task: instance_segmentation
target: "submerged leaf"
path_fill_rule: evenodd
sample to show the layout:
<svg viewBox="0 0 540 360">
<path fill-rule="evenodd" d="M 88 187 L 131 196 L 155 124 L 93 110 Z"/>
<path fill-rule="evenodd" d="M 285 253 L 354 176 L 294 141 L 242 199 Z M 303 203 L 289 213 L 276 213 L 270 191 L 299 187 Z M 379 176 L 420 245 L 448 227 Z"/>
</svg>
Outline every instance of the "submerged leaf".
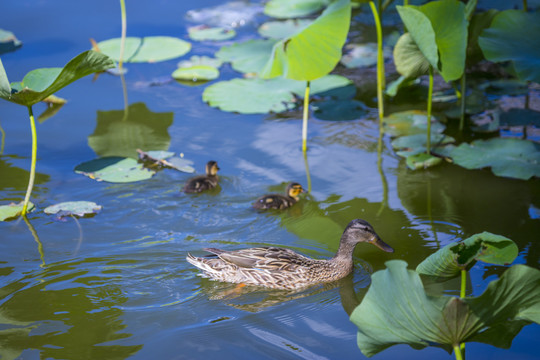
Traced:
<svg viewBox="0 0 540 360">
<path fill-rule="evenodd" d="M 435 166 L 442 162 L 442 158 L 438 157 L 423 152 L 413 155 L 407 156 L 406 161 L 408 168 L 412 170 L 416 170 L 423 169 Z"/>
<path fill-rule="evenodd" d="M 419 134 L 426 134 L 427 128 L 427 113 L 423 111 L 413 110 L 408 110 L 391 114 L 383 119 L 383 131 L 391 136 L 397 136 Z M 432 134 L 444 132 L 445 127 L 442 123 L 438 122 L 436 118 L 432 115 L 431 120 L 431 130 Z"/>
<path fill-rule="evenodd" d="M 21 202 L 17 204 L 16 203 L 12 203 L 7 205 L 0 205 L 0 221 L 5 221 L 16 218 L 17 217 L 21 215 L 23 207 L 23 202 Z M 30 212 L 35 209 L 35 205 L 31 202 L 28 203 L 27 211 Z"/>
<path fill-rule="evenodd" d="M 416 269 L 417 273 L 433 276 L 446 278 L 458 276 L 461 270 L 465 270 L 473 266 L 476 261 L 481 261 L 492 264 L 505 265 L 512 263 L 518 255 L 518 250 L 517 246 L 512 240 L 500 235 L 493 234 L 488 232 L 484 232 L 472 236 L 461 242 L 448 244 L 421 262 Z"/>
<path fill-rule="evenodd" d="M 94 202 L 86 201 L 72 201 L 68 202 L 64 202 L 49 206 L 44 209 L 44 212 L 49 215 L 60 214 L 61 217 L 71 216 L 75 216 L 82 217 L 84 216 L 98 213 L 102 208 L 102 206 L 98 205 Z"/>
<path fill-rule="evenodd" d="M 89 161 L 76 166 L 74 171 L 97 181 L 104 181 L 114 183 L 123 183 L 140 181 L 150 179 L 156 172 L 145 168 L 135 160 L 130 158 L 114 157 L 106 157 Z"/>
</svg>

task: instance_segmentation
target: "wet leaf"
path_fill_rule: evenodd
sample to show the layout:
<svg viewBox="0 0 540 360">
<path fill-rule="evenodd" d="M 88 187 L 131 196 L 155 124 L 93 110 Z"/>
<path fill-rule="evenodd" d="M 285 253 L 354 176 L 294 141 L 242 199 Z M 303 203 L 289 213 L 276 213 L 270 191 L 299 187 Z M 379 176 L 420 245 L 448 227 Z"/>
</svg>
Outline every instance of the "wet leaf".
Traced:
<svg viewBox="0 0 540 360">
<path fill-rule="evenodd" d="M 331 2 L 328 0 L 271 0 L 265 4 L 264 13 L 269 16 L 279 18 L 296 18 L 310 15 L 321 10 Z"/>
<path fill-rule="evenodd" d="M 365 104 L 356 100 L 328 100 L 326 101 L 317 102 L 313 107 L 315 111 L 314 112 L 315 117 L 322 120 L 340 121 L 347 120 L 353 120 L 358 119 L 367 114 L 367 112 Z"/>
<path fill-rule="evenodd" d="M 540 145 L 526 140 L 506 138 L 494 138 L 487 140 L 478 140 L 474 141 L 470 144 L 462 143 L 452 151 L 450 155 L 456 164 L 468 169 L 479 169 L 487 167 L 491 167 L 492 171 L 495 175 L 526 180 L 534 176 L 540 177 Z"/>
<path fill-rule="evenodd" d="M 484 30 L 478 41 L 486 59 L 495 62 L 511 61 L 519 78 L 524 81 L 527 80 L 536 82 L 540 82 L 540 37 L 532 34 L 540 34 L 540 13 L 536 12 L 526 12 L 519 10 L 507 10 L 499 13 L 495 16 L 489 28 Z"/>
<path fill-rule="evenodd" d="M 183 60 L 181 61 L 176 65 L 180 68 L 187 68 L 195 66 L 203 65 L 210 66 L 215 68 L 219 68 L 222 64 L 223 62 L 221 59 L 213 58 L 207 56 L 203 56 L 193 55 L 195 56 L 191 56 L 189 60 Z"/>
<path fill-rule="evenodd" d="M 233 69 L 242 73 L 259 73 L 265 65 L 272 52 L 273 47 L 276 42 L 273 38 L 268 40 L 251 40 L 244 42 L 222 47 L 216 54 L 216 57 L 224 62 L 230 62 Z"/>
<path fill-rule="evenodd" d="M 0 63 L 0 97 L 18 104 L 26 106 L 31 106 L 43 100 L 68 85 L 82 77 L 114 67 L 113 61 L 105 55 L 92 51 L 87 51 L 78 55 L 71 60 L 62 68 L 43 68 L 30 71 L 21 82 L 11 84 L 11 89 L 1 62 Z"/>
<path fill-rule="evenodd" d="M 442 162 L 442 158 L 428 154 L 424 153 L 419 153 L 411 156 L 407 156 L 406 161 L 408 168 L 412 170 L 416 170 L 423 169 L 435 166 Z"/>
<path fill-rule="evenodd" d="M 483 294 L 477 297 L 461 299 L 447 296 L 430 296 L 426 294 L 419 276 L 416 272 L 406 269 L 407 264 L 399 260 L 386 262 L 387 269 L 372 274 L 372 283 L 362 302 L 352 313 L 351 320 L 358 328 L 357 344 L 364 355 L 372 356 L 387 348 L 396 344 L 407 344 L 416 349 L 432 346 L 440 347 L 451 353 L 452 347 L 464 342 L 479 341 L 499 347 L 507 347 L 523 326 L 531 322 L 540 322 L 540 270 L 522 265 L 516 265 L 505 271 L 499 279 L 491 282 Z"/>
<path fill-rule="evenodd" d="M 7 205 L 0 205 L 0 221 L 7 221 L 18 217 L 21 215 L 23 207 L 23 202 L 21 202 L 17 204 L 15 203 L 11 203 Z M 30 212 L 34 210 L 35 209 L 35 205 L 31 202 L 28 203 L 27 211 Z"/>
<path fill-rule="evenodd" d="M 203 25 L 188 28 L 188 34 L 191 39 L 197 41 L 207 41 L 209 40 L 214 41 L 218 41 L 227 40 L 232 38 L 236 36 L 236 32 L 232 29 L 227 29 L 220 27 L 210 27 Z"/>
<path fill-rule="evenodd" d="M 270 58 L 260 73 L 261 78 L 270 78 L 280 76 L 297 80 L 314 80 L 326 75 L 335 68 L 342 55 L 342 48 L 345 42 L 349 30 L 351 11 L 351 3 L 347 0 L 338 0 L 331 3 L 319 17 L 301 31 L 288 38 L 281 40 L 275 44 Z"/>
<path fill-rule="evenodd" d="M 163 36 L 143 37 L 145 38 L 131 37 L 125 38 L 124 62 L 128 63 L 143 62 L 158 62 L 173 59 L 184 55 L 191 50 L 191 44 L 178 38 Z M 116 61 L 119 61 L 121 38 L 115 38 L 99 42 L 98 46 L 101 52 L 109 56 Z"/>
<path fill-rule="evenodd" d="M 267 38 L 276 39 L 280 40 L 292 36 L 297 32 L 310 24 L 311 24 L 312 20 L 300 19 L 290 19 L 283 21 L 270 21 L 263 24 L 259 27 L 258 31 L 260 35 Z"/>
<path fill-rule="evenodd" d="M 219 70 L 213 67 L 205 65 L 198 65 L 193 67 L 185 68 L 178 68 L 172 73 L 172 77 L 178 80 L 184 80 L 196 82 L 199 81 L 206 81 L 213 80 L 219 77 Z"/>
<path fill-rule="evenodd" d="M 305 88 L 305 82 L 292 80 L 283 78 L 275 78 L 270 80 L 254 79 L 236 79 L 216 83 L 209 86 L 203 91 L 203 101 L 208 102 L 210 106 L 217 107 L 224 111 L 244 113 L 257 113 L 282 112 L 296 107 L 294 95 L 303 96 Z M 311 88 L 311 94 L 315 94 L 336 88 L 349 85 L 350 81 L 343 77 L 335 75 L 330 75 L 314 81 L 313 80 Z"/>
<path fill-rule="evenodd" d="M 22 42 L 19 41 L 12 32 L 1 29 L 0 30 L 0 55 L 17 50 L 18 49 L 22 46 Z"/>
<path fill-rule="evenodd" d="M 94 202 L 86 201 L 71 201 L 69 202 L 64 202 L 49 206 L 44 209 L 44 213 L 51 215 L 59 214 L 61 217 L 74 216 L 82 217 L 84 216 L 98 213 L 102 209 L 102 205 L 98 205 Z"/>
<path fill-rule="evenodd" d="M 421 274 L 444 278 L 451 278 L 459 275 L 461 270 L 466 270 L 473 266 L 477 261 L 481 261 L 492 264 L 505 265 L 512 263 L 518 255 L 518 247 L 512 240 L 500 235 L 493 234 L 488 232 L 484 232 L 472 236 L 458 243 L 452 243 L 447 245 L 428 257 L 417 266 L 416 271 Z"/>
<path fill-rule="evenodd" d="M 345 49 L 346 53 L 342 57 L 340 61 L 342 64 L 348 68 L 367 67 L 373 66 L 377 64 L 377 43 L 367 43 L 365 44 L 346 44 Z M 390 48 L 384 46 L 383 52 L 384 58 L 387 59 L 391 58 L 392 54 Z"/>
<path fill-rule="evenodd" d="M 125 183 L 146 180 L 152 177 L 156 172 L 145 168 L 135 160 L 130 158 L 114 157 L 106 157 L 89 161 L 76 166 L 74 171 L 97 181 L 104 181 L 114 183 Z"/>
<path fill-rule="evenodd" d="M 427 151 L 427 138 L 426 134 L 417 133 L 412 135 L 406 135 L 398 137 L 391 142 L 392 146 L 398 155 L 407 158 L 413 155 L 416 155 Z M 431 133 L 431 144 L 432 148 L 443 146 L 455 142 L 455 139 L 449 136 L 439 133 Z M 417 158 L 414 158 L 410 161 L 413 161 Z"/>
<path fill-rule="evenodd" d="M 396 112 L 384 118 L 383 123 L 383 128 L 385 133 L 391 136 L 397 136 L 419 134 L 426 134 L 427 128 L 427 113 L 423 111 L 413 110 L 407 110 L 409 111 Z M 432 134 L 444 132 L 445 126 L 439 122 L 437 120 L 433 115 L 432 118 L 431 130 Z"/>
</svg>

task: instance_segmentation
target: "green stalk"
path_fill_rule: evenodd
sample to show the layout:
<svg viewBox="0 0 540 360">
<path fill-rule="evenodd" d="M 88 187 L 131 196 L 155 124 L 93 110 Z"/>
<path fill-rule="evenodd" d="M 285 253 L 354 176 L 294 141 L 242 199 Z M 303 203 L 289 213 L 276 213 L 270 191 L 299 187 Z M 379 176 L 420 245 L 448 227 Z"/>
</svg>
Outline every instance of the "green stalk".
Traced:
<svg viewBox="0 0 540 360">
<path fill-rule="evenodd" d="M 377 146 L 377 165 L 378 171 L 380 175 L 383 188 L 383 198 L 378 213 L 377 211 L 377 216 L 381 215 L 383 210 L 387 207 L 388 203 L 388 183 L 386 178 L 384 172 L 382 164 L 383 138 L 383 134 L 384 134 L 382 126 L 379 126 L 379 134 Z"/>
<path fill-rule="evenodd" d="M 306 153 L 307 149 L 307 128 L 308 124 L 309 108 L 309 101 L 310 85 L 310 81 L 307 81 L 306 86 L 304 98 L 303 118 L 302 131 L 302 149 L 303 153 Z"/>
<path fill-rule="evenodd" d="M 460 298 L 464 298 L 466 295 L 466 286 L 467 278 L 466 276 L 467 274 L 466 270 L 462 269 L 461 272 L 461 283 Z"/>
<path fill-rule="evenodd" d="M 303 152 L 303 156 L 305 165 L 306 175 L 307 180 L 308 192 L 309 193 L 311 194 L 312 191 L 311 180 L 310 174 L 308 161 L 307 154 L 306 152 Z"/>
<path fill-rule="evenodd" d="M 120 0 L 121 10 L 121 19 L 122 25 L 121 42 L 120 47 L 119 62 L 118 67 L 120 71 L 120 73 L 122 72 L 123 62 L 124 51 L 125 47 L 125 43 L 127 28 L 126 13 L 125 0 Z"/>
<path fill-rule="evenodd" d="M 0 151 L 0 155 L 2 155 L 4 150 L 5 140 L 5 138 L 6 134 L 4 130 L 0 125 L 1 140 Z"/>
<path fill-rule="evenodd" d="M 384 108 L 383 89 L 385 86 L 384 58 L 383 51 L 383 45 L 382 28 L 379 13 L 375 5 L 374 1 L 370 1 L 369 4 L 372 11 L 375 22 L 377 35 L 377 92 L 378 106 L 380 127 L 382 127 L 382 120 L 384 116 Z"/>
<path fill-rule="evenodd" d="M 32 153 L 31 164 L 30 177 L 27 190 L 24 201 L 21 215 L 24 217 L 26 215 L 29 201 L 31 193 L 33 188 L 35 177 L 35 171 L 37 155 L 37 138 L 35 122 L 32 107 L 28 106 L 30 121 L 32 137 Z"/>
<path fill-rule="evenodd" d="M 38 245 L 38 252 L 39 252 L 42 263 L 40 267 L 44 268 L 46 265 L 45 261 L 45 257 L 43 249 L 43 245 L 40 240 L 36 230 L 27 218 L 26 216 L 23 216 L 23 220 L 24 220 L 32 235 L 34 239 Z"/>
<path fill-rule="evenodd" d="M 431 113 L 432 105 L 433 83 L 433 68 L 431 65 L 429 68 L 429 86 L 428 93 L 427 114 L 427 152 L 428 156 L 431 152 Z"/>
<path fill-rule="evenodd" d="M 528 10 L 527 0 L 523 0 L 523 9 L 526 13 Z"/>
<path fill-rule="evenodd" d="M 463 360 L 462 354 L 460 349 L 458 345 L 457 345 L 453 347 L 456 360 Z"/>
<path fill-rule="evenodd" d="M 466 101 L 465 97 L 466 91 L 466 76 L 465 72 L 464 72 L 461 79 L 461 105 L 461 111 L 460 118 L 459 131 L 462 132 L 464 127 L 464 123 L 466 108 Z"/>
</svg>

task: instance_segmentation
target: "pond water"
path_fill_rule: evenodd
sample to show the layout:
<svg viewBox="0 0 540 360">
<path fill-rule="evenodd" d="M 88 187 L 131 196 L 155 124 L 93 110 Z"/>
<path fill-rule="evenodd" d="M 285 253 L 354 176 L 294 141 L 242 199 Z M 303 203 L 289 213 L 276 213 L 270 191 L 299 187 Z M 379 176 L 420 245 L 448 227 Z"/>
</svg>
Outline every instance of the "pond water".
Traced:
<svg viewBox="0 0 540 360">
<path fill-rule="evenodd" d="M 345 122 L 310 120 L 308 161 L 311 192 L 294 207 L 282 213 L 257 213 L 249 207 L 255 198 L 270 191 L 281 191 L 289 180 L 307 185 L 306 166 L 300 147 L 301 119 L 227 113 L 210 107 L 200 99 L 204 86 L 186 86 L 175 82 L 153 87 L 146 84 L 173 73 L 177 59 L 156 64 L 129 64 L 126 79 L 129 103 L 135 112 L 165 113 L 173 121 L 166 131 L 170 139 L 169 150 L 184 154 L 200 173 L 209 159 L 217 160 L 221 169 L 220 190 L 192 197 L 179 192 L 189 174 L 168 170 L 160 171 L 150 180 L 127 184 L 99 183 L 72 171 L 76 165 L 98 157 L 89 144 L 96 133 L 101 112 L 124 110 L 121 78 L 105 75 L 83 78 L 57 94 L 70 100 L 55 116 L 38 126 L 38 173 L 32 199 L 39 209 L 62 201 L 89 200 L 104 206 L 97 216 L 61 222 L 37 210 L 28 216 L 29 224 L 21 220 L 0 223 L 0 358 L 5 359 L 118 359 L 129 358 L 198 359 L 220 357 L 226 359 L 336 359 L 365 358 L 356 345 L 356 328 L 348 316 L 365 294 L 370 284 L 370 273 L 384 268 L 386 260 L 404 259 L 411 269 L 440 247 L 486 230 L 513 239 L 521 250 L 516 262 L 539 268 L 540 262 L 539 230 L 540 182 L 497 178 L 488 170 L 471 171 L 449 164 L 425 171 L 411 172 L 392 151 L 387 138 L 380 159 L 377 153 L 378 127 L 375 108 L 365 119 Z M 389 254 L 363 243 L 356 248 L 354 273 L 342 281 L 293 294 L 252 288 L 239 294 L 233 286 L 204 279 L 185 259 L 187 253 L 202 254 L 201 248 L 212 246 L 230 249 L 260 245 L 282 245 L 316 258 L 329 258 L 336 250 L 343 227 L 353 218 L 365 218 L 396 252 Z M 73 56 L 89 48 L 88 38 L 101 40 L 120 36 L 120 10 L 117 2 L 16 1 L 3 3 L 0 24 L 24 42 L 23 48 L 1 57 L 11 82 L 22 78 L 30 69 L 63 65 Z M 30 131 L 25 108 L 4 101 L 0 103 L 0 123 L 6 134 L 0 157 L 0 202 L 20 201 L 25 195 L 30 160 Z M 166 35 L 187 38 L 185 13 L 192 8 L 216 5 L 220 1 L 184 2 L 128 2 L 128 36 Z M 508 351 L 477 343 L 467 343 L 467 359 L 537 358 L 539 325 L 526 325 Z M 378 354 L 373 359 L 413 359 L 454 358 L 439 348 L 414 349 L 400 344 Z M 505 268 L 476 264 L 470 272 L 468 295 L 479 295 Z M 194 42 L 190 55 L 212 55 L 220 45 Z M 445 294 L 459 295 L 459 281 L 445 285 Z M 222 79 L 239 76 L 226 64 L 222 69 Z M 253 36 L 253 28 L 240 31 L 239 38 Z M 38 103 L 33 111 L 40 113 L 45 107 Z M 140 128 L 133 128 L 133 136 L 139 135 Z"/>
</svg>

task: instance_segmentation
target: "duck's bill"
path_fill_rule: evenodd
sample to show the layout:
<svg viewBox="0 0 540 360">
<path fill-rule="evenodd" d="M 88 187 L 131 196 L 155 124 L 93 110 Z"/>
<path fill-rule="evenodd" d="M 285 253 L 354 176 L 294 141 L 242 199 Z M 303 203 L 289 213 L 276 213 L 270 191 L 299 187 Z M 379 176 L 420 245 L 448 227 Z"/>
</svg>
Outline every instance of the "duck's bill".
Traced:
<svg viewBox="0 0 540 360">
<path fill-rule="evenodd" d="M 377 247 L 386 252 L 393 253 L 394 251 L 394 250 L 391 246 L 387 244 L 379 238 L 377 237 L 371 241 L 371 244 L 375 245 Z"/>
</svg>

